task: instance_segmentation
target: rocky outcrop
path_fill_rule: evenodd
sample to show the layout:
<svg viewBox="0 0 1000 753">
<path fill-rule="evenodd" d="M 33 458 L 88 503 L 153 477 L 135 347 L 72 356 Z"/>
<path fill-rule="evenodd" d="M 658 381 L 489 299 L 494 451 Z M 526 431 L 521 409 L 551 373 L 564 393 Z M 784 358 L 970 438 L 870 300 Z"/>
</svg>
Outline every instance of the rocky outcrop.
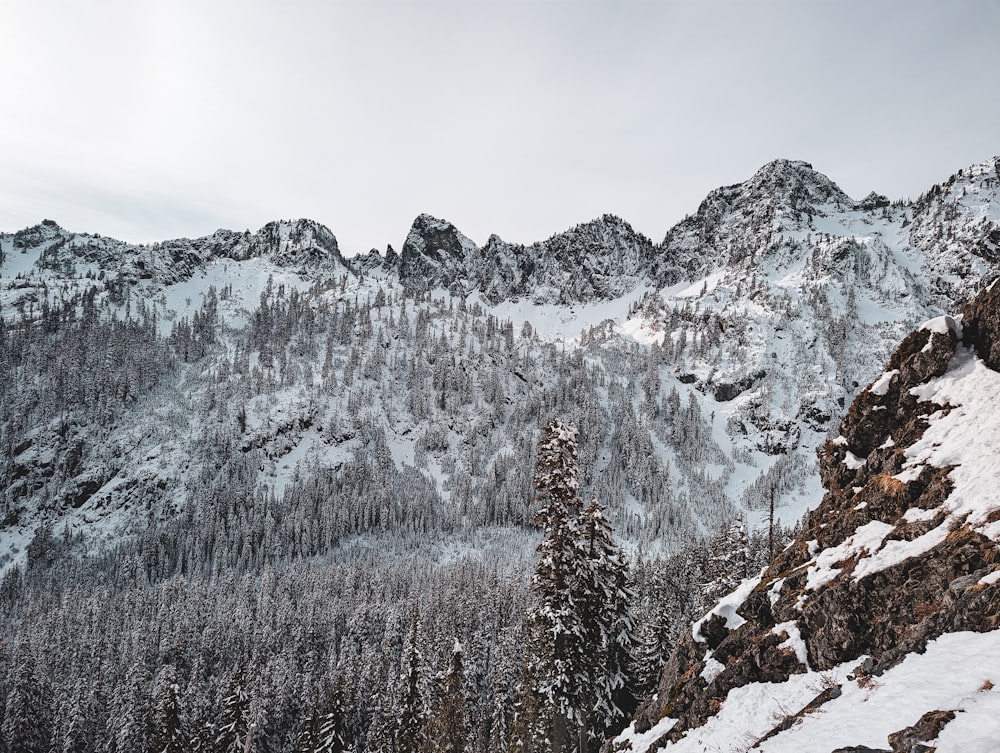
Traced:
<svg viewBox="0 0 1000 753">
<path fill-rule="evenodd" d="M 608 214 L 531 245 L 511 244 L 492 234 L 484 246 L 479 247 L 450 223 L 427 215 L 421 215 L 414 222 L 400 253 L 399 274 L 404 285 L 421 290 L 443 288 L 457 294 L 480 293 L 489 303 L 528 297 L 539 303 L 569 304 L 615 298 L 628 292 L 648 277 L 655 246 L 620 218 Z"/>
<path fill-rule="evenodd" d="M 940 421 L 956 407 L 923 399 L 928 383 L 945 374 L 960 358 L 971 364 L 972 353 L 994 372 L 1000 368 L 1000 286 L 990 285 L 966 307 L 960 322 L 945 316 L 908 335 L 893 355 L 884 374 L 856 397 L 840 427 L 840 436 L 819 449 L 820 473 L 827 492 L 821 504 L 807 516 L 800 534 L 761 575 L 683 635 L 665 667 L 655 697 L 639 710 L 634 728 L 643 733 L 666 716 L 677 720 L 659 742 L 675 741 L 717 712 L 731 690 L 754 682 L 781 682 L 807 669 L 823 671 L 868 656 L 857 672 L 879 674 L 947 632 L 1000 630 L 1000 576 L 1000 550 L 992 523 L 1000 519 L 1000 505 L 977 510 L 950 504 L 954 483 L 951 466 L 916 462 L 912 449 L 935 421 Z M 913 734 L 926 740 L 929 727 L 948 721 L 930 716 Z M 904 729 L 890 747 L 895 751 L 913 736 Z"/>
<path fill-rule="evenodd" d="M 215 260 L 241 261 L 253 258 L 266 258 L 276 265 L 309 274 L 332 276 L 347 271 L 347 264 L 340 252 L 336 238 L 327 227 L 310 220 L 270 222 L 255 233 L 224 230 L 197 239 L 175 239 L 147 245 L 136 245 L 101 236 L 67 231 L 50 219 L 13 235 L 13 249 L 21 251 L 39 249 L 35 268 L 72 277 L 84 267 L 117 279 L 119 283 L 167 285 L 189 279 L 196 272 Z"/>
<path fill-rule="evenodd" d="M 399 276 L 404 285 L 421 290 L 428 290 L 440 287 L 461 292 L 468 283 L 469 272 L 468 264 L 478 253 L 475 243 L 462 234 L 452 223 L 435 218 L 427 214 L 421 214 L 415 220 L 401 249 L 399 263 Z"/>
</svg>

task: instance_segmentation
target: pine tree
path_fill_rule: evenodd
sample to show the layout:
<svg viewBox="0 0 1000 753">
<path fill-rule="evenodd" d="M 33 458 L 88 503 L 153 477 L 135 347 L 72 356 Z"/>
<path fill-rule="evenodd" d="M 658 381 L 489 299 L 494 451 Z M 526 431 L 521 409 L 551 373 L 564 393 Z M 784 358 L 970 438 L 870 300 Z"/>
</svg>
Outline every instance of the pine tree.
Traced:
<svg viewBox="0 0 1000 753">
<path fill-rule="evenodd" d="M 542 528 L 543 538 L 538 548 L 539 560 L 531 583 L 537 602 L 526 620 L 530 637 L 528 662 L 535 665 L 528 671 L 549 717 L 549 741 L 552 752 L 561 753 L 569 743 L 570 725 L 584 702 L 579 693 L 586 683 L 588 657 L 576 578 L 579 569 L 577 541 L 579 537 L 578 518 L 581 507 L 577 469 L 577 430 L 557 420 L 545 427 L 539 442 L 535 478 L 536 502 L 543 505 L 534 518 L 534 523 Z"/>
<path fill-rule="evenodd" d="M 423 657 L 419 606 L 414 604 L 409 631 L 404 649 L 401 682 L 401 696 L 398 703 L 399 720 L 395 735 L 395 746 L 397 753 L 420 753 L 424 750 L 426 737 L 426 723 L 428 718 L 426 670 Z"/>
<path fill-rule="evenodd" d="M 113 727 L 113 734 L 115 749 L 119 753 L 148 750 L 152 742 L 152 719 L 149 688 L 151 678 L 144 662 L 136 660 L 129 669 L 129 679 L 118 689 L 120 694 L 114 698 L 111 723 Z"/>
<path fill-rule="evenodd" d="M 3 743 L 5 753 L 48 753 L 52 736 L 52 714 L 51 699 L 46 684 L 36 676 L 31 659 L 26 657 L 18 665 L 13 678 L 13 686 L 8 694 L 0 737 Z"/>
<path fill-rule="evenodd" d="M 62 734 L 59 749 L 60 753 L 87 753 L 94 748 L 94 732 L 91 716 L 94 710 L 90 706 L 91 690 L 86 680 L 81 678 L 77 680 L 70 702 L 69 713 Z"/>
<path fill-rule="evenodd" d="M 184 753 L 188 751 L 188 738 L 185 732 L 181 709 L 180 694 L 176 669 L 173 665 L 168 664 L 162 668 L 156 681 L 154 711 L 154 753 Z"/>
<path fill-rule="evenodd" d="M 468 716 L 468 703 L 463 655 L 463 647 L 456 638 L 447 669 L 439 684 L 436 701 L 429 725 L 429 749 L 435 753 L 460 753 L 468 747 L 470 735 Z"/>
<path fill-rule="evenodd" d="M 223 707 L 217 728 L 216 749 L 220 753 L 243 753 L 247 746 L 251 720 L 250 700 L 246 689 L 242 672 L 237 671 L 230 680 L 227 693 L 223 701 Z"/>
<path fill-rule="evenodd" d="M 593 733 L 604 733 L 622 721 L 634 709 L 628 677 L 635 642 L 633 621 L 629 610 L 634 597 L 628 574 L 628 566 L 624 556 L 614 540 L 610 524 L 604 514 L 604 509 L 594 497 L 581 514 L 586 581 L 583 589 L 586 595 L 584 619 L 592 658 L 590 697 L 585 701 L 591 717 L 590 728 Z"/>
<path fill-rule="evenodd" d="M 522 718 L 517 721 L 521 746 L 535 747 L 543 726 L 528 716 L 538 699 L 549 718 L 547 730 L 550 749 L 558 753 L 573 747 L 585 753 L 591 738 L 605 732 L 621 721 L 631 704 L 628 675 L 634 638 L 629 608 L 632 597 L 625 559 L 613 538 L 611 528 L 596 498 L 583 510 L 577 474 L 577 430 L 555 420 L 544 429 L 539 445 L 535 478 L 536 500 L 543 505 L 534 520 L 544 531 L 532 587 L 537 599 L 527 621 L 528 640 L 525 678 L 527 682 L 520 700 Z M 533 700 L 531 684 L 539 698 Z"/>
</svg>

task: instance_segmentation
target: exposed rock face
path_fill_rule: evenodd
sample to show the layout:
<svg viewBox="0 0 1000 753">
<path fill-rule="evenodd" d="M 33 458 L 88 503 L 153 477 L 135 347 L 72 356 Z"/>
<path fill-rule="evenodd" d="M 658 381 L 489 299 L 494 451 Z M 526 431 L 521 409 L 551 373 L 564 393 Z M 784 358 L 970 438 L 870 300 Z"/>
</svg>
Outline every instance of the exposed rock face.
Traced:
<svg viewBox="0 0 1000 753">
<path fill-rule="evenodd" d="M 90 265 L 117 276 L 122 283 L 148 282 L 165 286 L 188 279 L 198 270 L 214 260 L 225 259 L 240 261 L 252 258 L 267 258 L 277 265 L 320 274 L 333 274 L 346 271 L 346 263 L 341 254 L 335 236 L 328 228 L 310 219 L 268 223 L 256 233 L 221 230 L 202 238 L 169 240 L 149 245 L 136 245 L 109 238 L 67 231 L 50 219 L 14 234 L 14 249 L 41 247 L 42 251 L 36 264 L 39 269 L 66 272 L 79 265 Z"/>
<path fill-rule="evenodd" d="M 400 253 L 399 278 L 408 286 L 422 290 L 445 288 L 461 295 L 477 291 L 490 303 L 526 297 L 542 303 L 571 303 L 614 298 L 628 292 L 647 276 L 655 246 L 618 217 L 607 215 L 530 245 L 512 244 L 493 234 L 482 248 L 459 232 L 452 223 L 424 214 L 415 220 Z"/>
<path fill-rule="evenodd" d="M 649 730 L 664 716 L 679 720 L 659 741 L 677 740 L 689 729 L 700 726 L 719 709 L 731 689 L 755 682 L 781 682 L 807 668 L 822 671 L 868 655 L 859 672 L 879 674 L 947 632 L 1000 629 L 1000 577 L 983 578 L 1000 569 L 1000 554 L 993 523 L 1000 519 L 1000 505 L 972 514 L 948 501 L 954 488 L 953 467 L 914 462 L 911 449 L 935 422 L 955 408 L 920 399 L 928 382 L 945 374 L 957 359 L 973 360 L 970 349 L 989 369 L 1000 370 L 1000 286 L 991 285 L 965 308 L 961 326 L 946 316 L 908 335 L 893 355 L 884 374 L 857 397 L 840 427 L 840 437 L 819 449 L 820 471 L 827 492 L 821 505 L 808 515 L 801 534 L 735 602 L 740 620 L 721 607 L 682 636 L 661 677 L 657 695 L 637 713 L 636 730 Z M 937 732 L 948 720 L 937 716 L 922 721 L 916 736 Z M 912 730 L 901 730 L 891 749 L 903 750 Z"/>
<path fill-rule="evenodd" d="M 450 288 L 458 284 L 460 288 L 468 284 L 469 269 L 467 263 L 478 253 L 475 243 L 459 232 L 452 223 L 435 218 L 427 214 L 421 214 L 415 220 L 401 249 L 399 265 L 399 277 L 404 284 L 422 290 L 438 287 Z"/>
</svg>

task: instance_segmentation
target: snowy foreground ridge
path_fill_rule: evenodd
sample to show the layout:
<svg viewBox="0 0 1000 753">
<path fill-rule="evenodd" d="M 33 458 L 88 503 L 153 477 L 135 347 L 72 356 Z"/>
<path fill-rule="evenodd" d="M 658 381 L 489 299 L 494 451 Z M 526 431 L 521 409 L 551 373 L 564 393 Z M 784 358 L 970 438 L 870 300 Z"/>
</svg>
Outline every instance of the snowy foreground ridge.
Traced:
<svg viewBox="0 0 1000 753">
<path fill-rule="evenodd" d="M 993 285 L 968 306 L 963 317 L 933 319 L 905 339 L 883 375 L 859 395 L 841 426 L 842 434 L 821 451 L 821 468 L 827 493 L 822 505 L 808 517 L 801 535 L 760 575 L 745 582 L 684 634 L 661 680 L 659 694 L 612 744 L 613 750 L 687 752 L 796 751 L 875 750 L 991 753 L 1000 749 L 1000 479 L 1000 286 Z"/>
<path fill-rule="evenodd" d="M 888 735 L 919 720 L 924 710 L 943 709 L 956 714 L 935 739 L 922 740 L 942 753 L 995 753 L 1000 745 L 1000 693 L 991 688 L 1000 674 L 1000 630 L 987 633 L 962 632 L 946 634 L 931 642 L 924 654 L 912 654 L 879 677 L 859 680 L 851 673 L 858 661 L 847 662 L 824 672 L 810 671 L 792 676 L 784 683 L 754 683 L 732 690 L 720 710 L 701 727 L 689 731 L 682 739 L 662 749 L 673 753 L 739 753 L 753 749 L 768 753 L 811 753 L 863 745 L 876 750 L 886 749 Z M 616 749 L 648 750 L 677 723 L 667 716 L 651 729 L 638 734 L 632 725 L 615 741 Z M 758 742 L 779 724 L 831 687 L 840 687 L 841 695 L 804 714 L 791 728 L 763 742 Z"/>
</svg>

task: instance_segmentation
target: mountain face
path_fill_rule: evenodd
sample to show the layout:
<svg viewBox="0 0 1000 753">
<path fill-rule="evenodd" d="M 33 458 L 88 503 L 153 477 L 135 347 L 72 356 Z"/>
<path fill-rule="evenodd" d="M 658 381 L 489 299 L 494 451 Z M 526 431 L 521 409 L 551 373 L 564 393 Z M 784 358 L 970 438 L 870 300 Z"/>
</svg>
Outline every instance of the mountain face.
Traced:
<svg viewBox="0 0 1000 753">
<path fill-rule="evenodd" d="M 1000 380 L 1000 285 L 993 284 L 966 307 L 961 317 L 934 319 L 909 335 L 890 358 L 885 371 L 856 397 L 834 438 L 819 449 L 820 472 L 827 495 L 806 517 L 801 531 L 758 577 L 748 580 L 682 636 L 661 677 L 658 690 L 613 749 L 701 751 L 717 737 L 722 750 L 914 750 L 913 745 L 940 739 L 938 750 L 971 749 L 955 743 L 997 742 L 995 721 L 1000 702 L 992 681 L 1000 670 L 995 651 L 1000 642 L 1000 501 L 996 496 L 1000 473 L 994 459 L 1000 432 L 1000 413 L 995 400 Z M 750 697 L 766 698 L 750 713 L 738 707 Z M 943 664 L 948 678 L 936 675 Z"/>
<path fill-rule="evenodd" d="M 137 246 L 95 235 L 72 233 L 61 228 L 51 219 L 6 237 L 4 276 L 10 271 L 28 278 L 73 279 L 82 267 L 95 274 L 114 275 L 121 285 L 165 286 L 186 280 L 212 262 L 218 260 L 244 261 L 250 259 L 265 259 L 278 266 L 298 270 L 342 272 L 346 266 L 334 236 L 326 227 L 309 220 L 269 223 L 254 234 L 220 230 L 209 236 L 193 240 L 182 239 L 147 245 Z"/>
<path fill-rule="evenodd" d="M 560 411 L 581 428 L 588 486 L 608 501 L 619 531 L 632 540 L 667 548 L 738 513 L 759 518 L 763 501 L 776 497 L 780 518 L 792 523 L 819 493 L 814 453 L 860 386 L 868 382 L 911 326 L 961 305 L 997 261 L 1000 165 L 996 159 L 961 171 L 912 202 L 889 202 L 876 194 L 855 202 L 806 163 L 781 160 L 766 165 L 746 182 L 716 190 L 656 245 L 610 214 L 526 247 L 492 237 L 480 248 L 447 221 L 418 216 L 399 252 L 344 259 L 330 230 L 311 221 L 272 223 L 253 234 L 221 230 L 204 238 L 140 246 L 64 230 L 51 221 L 0 238 L 0 304 L 8 331 L 2 497 L 6 527 L 0 535 L 0 557 L 13 564 L 39 521 L 77 526 L 106 538 L 109 520 L 127 529 L 138 508 L 167 517 L 191 504 L 191 489 L 226 467 L 203 436 L 227 426 L 219 447 L 236 447 L 259 472 L 258 483 L 280 495 L 297 474 L 353 468 L 376 441 L 393 457 L 384 482 L 393 490 L 405 475 L 449 522 L 527 523 L 533 436 L 540 413 Z M 386 526 L 380 515 L 344 533 Z M 169 416 L 175 430 L 163 431 L 149 416 Z M 37 333 L 18 324 L 46 321 Z"/>
</svg>

